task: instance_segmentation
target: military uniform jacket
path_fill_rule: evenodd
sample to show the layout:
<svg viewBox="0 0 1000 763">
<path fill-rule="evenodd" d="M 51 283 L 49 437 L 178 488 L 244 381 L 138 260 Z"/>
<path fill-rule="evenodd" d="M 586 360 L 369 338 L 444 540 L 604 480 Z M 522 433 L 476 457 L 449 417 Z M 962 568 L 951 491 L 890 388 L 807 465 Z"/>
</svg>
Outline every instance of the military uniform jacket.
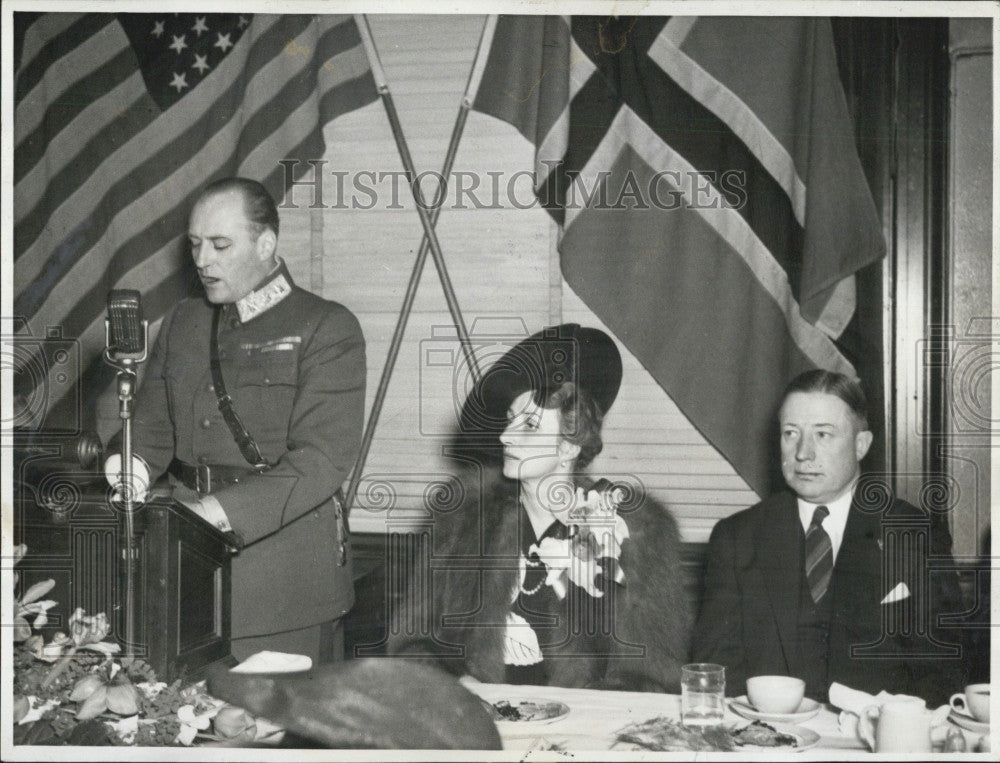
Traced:
<svg viewBox="0 0 1000 763">
<path fill-rule="evenodd" d="M 243 323 L 233 305 L 224 306 L 219 328 L 219 353 L 222 375 L 235 409 L 272 468 L 212 491 L 246 545 L 233 560 L 232 618 L 234 638 L 267 634 L 323 622 L 342 615 L 354 604 L 350 564 L 338 566 L 338 525 L 331 496 L 342 485 L 358 454 L 363 423 L 366 361 L 364 340 L 357 318 L 341 304 L 323 299 L 293 285 L 283 265 L 266 285 L 283 276 L 291 286 L 290 293 Z M 185 299 L 164 319 L 137 399 L 134 421 L 134 451 L 148 462 L 153 479 L 164 472 L 173 458 L 189 463 L 249 468 L 219 410 L 210 370 L 210 332 L 214 307 L 202 298 Z"/>
</svg>

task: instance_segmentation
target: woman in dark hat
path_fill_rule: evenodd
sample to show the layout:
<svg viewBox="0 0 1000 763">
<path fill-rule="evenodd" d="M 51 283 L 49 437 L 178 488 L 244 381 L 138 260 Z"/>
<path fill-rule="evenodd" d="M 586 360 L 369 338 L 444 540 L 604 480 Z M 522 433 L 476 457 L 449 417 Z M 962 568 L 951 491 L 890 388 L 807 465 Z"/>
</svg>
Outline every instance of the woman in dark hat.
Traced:
<svg viewBox="0 0 1000 763">
<path fill-rule="evenodd" d="M 519 343 L 490 368 L 464 405 L 455 456 L 466 461 L 465 499 L 457 510 L 436 512 L 431 531 L 430 570 L 411 574 L 399 623 L 419 630 L 390 640 L 391 654 L 429 656 L 456 674 L 469 673 L 481 681 L 677 692 L 681 665 L 686 661 L 691 615 L 682 577 L 677 527 L 669 512 L 633 485 L 591 480 L 580 472 L 602 451 L 601 421 L 617 395 L 622 373 L 621 357 L 612 339 L 599 330 L 568 324 L 546 329 Z"/>
</svg>

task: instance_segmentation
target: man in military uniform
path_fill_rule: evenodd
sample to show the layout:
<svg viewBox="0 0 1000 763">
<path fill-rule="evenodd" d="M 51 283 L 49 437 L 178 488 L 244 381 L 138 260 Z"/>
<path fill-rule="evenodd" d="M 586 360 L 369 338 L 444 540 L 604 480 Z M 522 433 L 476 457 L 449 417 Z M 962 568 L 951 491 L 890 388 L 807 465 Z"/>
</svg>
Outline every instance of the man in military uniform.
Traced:
<svg viewBox="0 0 1000 763">
<path fill-rule="evenodd" d="M 186 299 L 164 318 L 135 406 L 134 443 L 136 481 L 169 473 L 174 496 L 221 529 L 234 531 L 244 542 L 232 565 L 232 652 L 239 660 L 264 649 L 305 654 L 322 663 L 342 655 L 342 628 L 339 620 L 353 605 L 353 586 L 340 505 L 333 497 L 356 460 L 362 431 L 366 368 L 364 339 L 357 319 L 347 308 L 297 288 L 276 252 L 279 225 L 275 203 L 263 186 L 245 178 L 228 178 L 208 186 L 193 207 L 187 238 L 206 296 Z M 219 378 L 250 441 L 239 444 L 240 430 L 219 408 Z M 121 457 L 113 455 L 105 467 L 110 480 L 116 481 Z"/>
</svg>

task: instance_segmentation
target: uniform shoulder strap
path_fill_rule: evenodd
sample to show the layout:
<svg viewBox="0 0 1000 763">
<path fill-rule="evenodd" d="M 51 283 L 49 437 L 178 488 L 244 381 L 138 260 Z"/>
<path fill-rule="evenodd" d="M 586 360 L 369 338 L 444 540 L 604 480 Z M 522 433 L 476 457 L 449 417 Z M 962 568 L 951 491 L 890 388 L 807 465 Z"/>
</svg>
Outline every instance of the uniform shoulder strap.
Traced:
<svg viewBox="0 0 1000 763">
<path fill-rule="evenodd" d="M 218 334 L 222 307 L 216 304 L 213 314 L 210 342 L 210 364 L 214 390 L 218 401 L 218 407 L 244 459 L 256 469 L 265 469 L 270 467 L 269 463 L 264 459 L 257 444 L 234 409 L 232 400 L 225 386 L 219 357 Z"/>
</svg>

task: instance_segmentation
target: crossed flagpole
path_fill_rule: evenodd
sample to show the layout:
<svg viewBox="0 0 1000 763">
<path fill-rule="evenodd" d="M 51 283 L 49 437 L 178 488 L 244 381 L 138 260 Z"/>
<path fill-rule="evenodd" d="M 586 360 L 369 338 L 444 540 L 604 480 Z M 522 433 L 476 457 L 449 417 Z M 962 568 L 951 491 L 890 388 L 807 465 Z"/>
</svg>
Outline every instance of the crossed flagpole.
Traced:
<svg viewBox="0 0 1000 763">
<path fill-rule="evenodd" d="M 373 404 L 366 423 L 361 445 L 345 498 L 345 511 L 349 511 L 355 500 L 362 472 L 368 456 L 421 277 L 429 250 L 433 258 L 449 310 L 455 325 L 466 361 L 476 383 L 481 380 L 481 373 L 446 265 L 435 228 L 442 204 L 435 204 L 429 212 L 417 181 L 417 175 L 366 15 L 357 14 L 356 22 L 371 68 L 377 91 L 384 106 L 423 229 L 423 235 L 387 355 Z M 498 17 L 490 14 L 485 22 L 440 174 L 446 184 L 451 172 L 467 119 L 487 61 L 482 52 L 489 48 Z"/>
</svg>

